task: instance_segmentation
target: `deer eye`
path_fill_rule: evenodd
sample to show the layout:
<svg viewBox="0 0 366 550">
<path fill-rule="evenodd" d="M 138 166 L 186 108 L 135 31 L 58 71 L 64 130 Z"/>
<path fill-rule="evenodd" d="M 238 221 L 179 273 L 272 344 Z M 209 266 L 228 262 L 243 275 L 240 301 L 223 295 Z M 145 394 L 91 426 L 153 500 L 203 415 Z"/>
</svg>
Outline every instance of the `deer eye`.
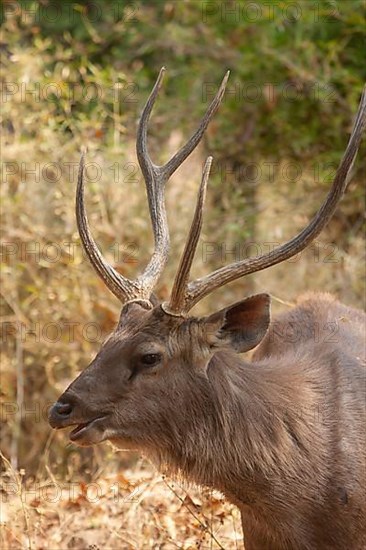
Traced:
<svg viewBox="0 0 366 550">
<path fill-rule="evenodd" d="M 148 354 L 144 354 L 141 358 L 141 363 L 145 366 L 154 366 L 160 362 L 162 357 L 160 353 L 150 353 Z"/>
</svg>

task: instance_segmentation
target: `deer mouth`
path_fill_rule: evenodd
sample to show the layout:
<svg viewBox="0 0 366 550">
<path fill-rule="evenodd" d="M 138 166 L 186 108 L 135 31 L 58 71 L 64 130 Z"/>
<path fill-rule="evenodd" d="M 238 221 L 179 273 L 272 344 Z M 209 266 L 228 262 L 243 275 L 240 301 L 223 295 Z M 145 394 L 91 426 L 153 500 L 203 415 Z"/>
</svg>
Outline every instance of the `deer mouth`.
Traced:
<svg viewBox="0 0 366 550">
<path fill-rule="evenodd" d="M 70 433 L 69 436 L 70 441 L 74 442 L 80 445 L 85 446 L 91 445 L 99 443 L 104 439 L 103 434 L 104 436 L 105 429 L 102 424 L 107 415 L 103 415 L 93 419 L 89 421 L 78 424 Z"/>
</svg>

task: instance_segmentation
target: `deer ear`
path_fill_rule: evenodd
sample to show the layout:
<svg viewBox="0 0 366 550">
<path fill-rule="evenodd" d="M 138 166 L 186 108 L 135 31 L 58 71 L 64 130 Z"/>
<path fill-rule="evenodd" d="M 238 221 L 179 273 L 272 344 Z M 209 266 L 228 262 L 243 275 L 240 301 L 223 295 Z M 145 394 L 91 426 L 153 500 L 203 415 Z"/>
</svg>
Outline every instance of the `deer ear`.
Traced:
<svg viewBox="0 0 366 550">
<path fill-rule="evenodd" d="M 226 348 L 230 347 L 239 353 L 247 351 L 258 345 L 266 333 L 270 322 L 270 296 L 267 294 L 258 294 L 236 303 L 219 311 L 212 315 L 205 318 L 206 332 L 209 343 L 212 348 Z"/>
</svg>

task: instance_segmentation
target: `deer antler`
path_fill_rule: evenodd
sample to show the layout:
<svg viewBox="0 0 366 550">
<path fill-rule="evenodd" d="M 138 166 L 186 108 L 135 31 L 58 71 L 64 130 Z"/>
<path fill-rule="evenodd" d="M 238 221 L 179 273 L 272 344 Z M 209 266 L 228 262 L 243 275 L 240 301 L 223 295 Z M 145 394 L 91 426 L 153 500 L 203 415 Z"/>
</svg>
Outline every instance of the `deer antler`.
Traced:
<svg viewBox="0 0 366 550">
<path fill-rule="evenodd" d="M 154 237 L 154 252 L 143 273 L 134 282 L 122 276 L 106 262 L 98 249 L 90 231 L 84 205 L 84 184 L 83 177 L 85 161 L 83 154 L 80 163 L 76 199 L 76 217 L 81 240 L 92 265 L 108 287 L 121 301 L 139 301 L 152 308 L 150 298 L 153 290 L 158 281 L 167 262 L 169 249 L 169 232 L 167 222 L 164 191 L 166 182 L 196 147 L 200 141 L 209 123 L 219 106 L 223 96 L 229 73 L 227 72 L 216 95 L 208 108 L 195 133 L 168 162 L 160 166 L 155 165 L 150 158 L 147 147 L 147 128 L 151 113 L 166 70 L 162 68 L 152 91 L 144 107 L 137 133 L 137 155 L 140 167 L 144 176 Z M 332 216 L 347 186 L 350 172 L 352 168 L 366 123 L 366 87 L 362 95 L 355 121 L 347 147 L 336 173 L 330 192 L 311 222 L 296 236 L 273 251 L 255 258 L 249 258 L 223 267 L 204 277 L 188 283 L 189 275 L 202 225 L 202 215 L 208 177 L 212 160 L 210 156 L 207 160 L 204 169 L 195 212 L 188 238 L 175 279 L 170 302 L 162 306 L 167 313 L 174 315 L 184 315 L 205 296 L 222 286 L 244 276 L 267 268 L 292 257 L 301 251 L 321 232 Z"/>
<path fill-rule="evenodd" d="M 85 250 L 95 270 L 115 296 L 122 302 L 131 301 L 140 301 L 151 308 L 150 296 L 159 279 L 168 259 L 169 245 L 169 233 L 166 214 L 164 192 L 166 182 L 170 177 L 198 145 L 209 123 L 221 102 L 229 75 L 227 71 L 216 95 L 209 106 L 196 131 L 191 137 L 168 162 L 161 166 L 157 166 L 151 161 L 147 148 L 147 130 L 149 119 L 165 73 L 165 68 L 162 68 L 152 91 L 144 107 L 137 132 L 137 155 L 140 167 L 144 176 L 154 237 L 154 252 L 143 273 L 136 280 L 132 281 L 118 273 L 102 256 L 90 232 L 84 204 L 84 179 L 83 179 L 85 160 L 83 154 L 80 163 L 76 199 L 76 215 L 79 234 Z"/>
<path fill-rule="evenodd" d="M 366 86 L 362 94 L 352 132 L 345 152 L 337 170 L 334 181 L 327 197 L 310 223 L 296 236 L 273 251 L 255 258 L 250 258 L 236 262 L 221 268 L 204 277 L 186 284 L 193 255 L 189 242 L 192 238 L 192 246 L 195 251 L 201 227 L 203 200 L 198 199 L 196 211 L 184 253 L 188 255 L 186 259 L 182 257 L 174 285 L 173 293 L 169 306 L 163 307 L 166 311 L 176 315 L 184 315 L 203 298 L 215 290 L 245 275 L 259 271 L 289 259 L 304 249 L 322 230 L 333 215 L 338 203 L 342 197 L 347 186 L 350 172 L 357 154 L 361 139 L 366 123 Z M 207 181 L 208 171 L 204 171 L 205 175 Z"/>
<path fill-rule="evenodd" d="M 202 226 L 203 218 L 203 208 L 206 194 L 208 179 L 212 163 L 212 157 L 208 157 L 204 167 L 200 186 L 197 199 L 196 208 L 190 230 L 174 282 L 169 305 L 162 304 L 164 311 L 172 315 L 180 316 L 185 304 L 185 294 L 188 282 L 189 275 L 196 250 Z"/>
</svg>

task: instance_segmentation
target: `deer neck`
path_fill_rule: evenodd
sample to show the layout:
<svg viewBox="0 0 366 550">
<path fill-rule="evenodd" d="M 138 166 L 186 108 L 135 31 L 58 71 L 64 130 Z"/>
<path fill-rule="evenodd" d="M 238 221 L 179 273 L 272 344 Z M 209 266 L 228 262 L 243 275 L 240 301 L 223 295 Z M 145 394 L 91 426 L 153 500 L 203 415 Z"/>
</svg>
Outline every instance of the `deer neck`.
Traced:
<svg viewBox="0 0 366 550">
<path fill-rule="evenodd" d="M 159 455 L 160 467 L 172 474 L 182 474 L 184 478 L 199 484 L 215 488 L 221 491 L 237 504 L 249 504 L 256 500 L 260 492 L 264 494 L 271 490 L 270 484 L 273 479 L 280 476 L 291 467 L 291 459 L 295 448 L 302 444 L 297 433 L 299 419 L 296 416 L 296 410 L 292 411 L 287 398 L 288 388 L 281 385 L 276 378 L 275 369 L 241 360 L 237 355 L 220 353 L 215 355 L 209 364 L 205 380 L 196 385 L 191 401 L 185 404 L 186 419 L 178 438 L 176 432 L 172 434 L 172 442 Z"/>
</svg>

